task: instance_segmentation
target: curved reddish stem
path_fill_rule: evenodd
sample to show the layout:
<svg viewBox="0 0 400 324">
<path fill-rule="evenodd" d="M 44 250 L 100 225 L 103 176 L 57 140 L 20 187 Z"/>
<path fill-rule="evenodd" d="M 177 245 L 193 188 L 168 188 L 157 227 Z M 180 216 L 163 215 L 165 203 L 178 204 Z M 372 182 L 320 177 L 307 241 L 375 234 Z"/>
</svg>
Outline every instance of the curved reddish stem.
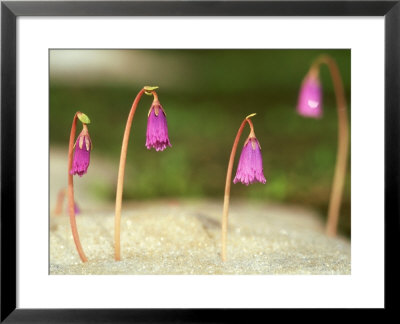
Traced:
<svg viewBox="0 0 400 324">
<path fill-rule="evenodd" d="M 71 228 L 75 245 L 82 262 L 87 262 L 87 258 L 85 254 L 81 245 L 78 233 L 75 215 L 74 200 L 74 193 L 73 176 L 70 172 L 72 168 L 73 156 L 73 150 L 76 130 L 77 116 L 80 112 L 77 112 L 74 117 L 72 124 L 70 135 L 68 157 L 68 207 L 69 211 Z"/>
<path fill-rule="evenodd" d="M 151 91 L 152 94 L 154 98 L 154 101 L 158 101 L 158 96 L 156 92 L 155 91 Z"/>
<path fill-rule="evenodd" d="M 226 178 L 225 190 L 224 199 L 222 219 L 222 250 L 221 255 L 222 261 L 226 262 L 226 242 L 227 238 L 228 216 L 229 208 L 230 192 L 232 173 L 233 165 L 235 156 L 240 138 L 246 123 L 248 123 L 252 132 L 254 133 L 253 125 L 250 119 L 247 118 L 243 120 L 240 126 L 233 144 L 229 160 Z"/>
<path fill-rule="evenodd" d="M 327 55 L 323 55 L 318 57 L 312 66 L 311 70 L 317 69 L 321 64 L 325 64 L 329 69 L 332 78 L 335 94 L 337 107 L 338 121 L 338 144 L 335 171 L 330 198 L 326 228 L 326 234 L 330 236 L 336 236 L 337 232 L 338 223 L 341 203 L 345 181 L 347 165 L 349 141 L 349 125 L 347 113 L 347 107 L 342 79 L 337 65 L 334 59 Z"/>
<path fill-rule="evenodd" d="M 127 120 L 123 139 L 122 144 L 119 167 L 117 186 L 116 198 L 115 213 L 114 241 L 115 241 L 115 260 L 119 261 L 121 257 L 120 254 L 120 232 L 121 214 L 122 202 L 123 188 L 126 159 L 128 146 L 129 136 L 134 115 L 141 97 L 145 91 L 144 87 L 137 95 L 133 103 Z M 155 91 L 151 91 L 152 95 L 153 95 L 155 100 L 159 99 Z"/>
</svg>

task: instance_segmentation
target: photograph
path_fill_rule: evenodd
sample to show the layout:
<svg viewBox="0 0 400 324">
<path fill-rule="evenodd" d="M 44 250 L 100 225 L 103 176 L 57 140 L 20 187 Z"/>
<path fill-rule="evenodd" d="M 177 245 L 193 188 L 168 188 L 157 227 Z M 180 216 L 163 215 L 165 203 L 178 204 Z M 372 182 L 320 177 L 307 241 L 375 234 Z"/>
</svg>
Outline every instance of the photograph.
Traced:
<svg viewBox="0 0 400 324">
<path fill-rule="evenodd" d="M 191 1 L 25 1 L 9 0 L 1 2 L 1 248 L 1 293 L 0 322 L 103 323 L 233 322 L 272 310 L 309 309 L 396 309 L 397 268 L 391 265 L 399 247 L 400 83 L 400 1 L 273 1 Z"/>
<path fill-rule="evenodd" d="M 49 275 L 351 275 L 351 49 L 119 49 L 49 48 L 49 139 L 49 164 Z"/>
</svg>

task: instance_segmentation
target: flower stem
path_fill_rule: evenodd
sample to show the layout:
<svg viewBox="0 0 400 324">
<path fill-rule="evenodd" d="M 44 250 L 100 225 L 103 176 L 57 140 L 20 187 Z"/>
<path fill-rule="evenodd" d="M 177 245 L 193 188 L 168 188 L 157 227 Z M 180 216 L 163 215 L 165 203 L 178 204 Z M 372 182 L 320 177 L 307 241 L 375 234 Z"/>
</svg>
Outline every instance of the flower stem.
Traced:
<svg viewBox="0 0 400 324">
<path fill-rule="evenodd" d="M 255 137 L 254 127 L 252 121 L 250 119 L 246 118 L 246 120 L 248 123 L 250 127 L 250 135 L 248 136 L 252 137 Z"/>
<path fill-rule="evenodd" d="M 118 261 L 120 260 L 120 234 L 121 212 L 122 202 L 123 188 L 126 160 L 129 136 L 134 115 L 140 99 L 145 91 L 144 87 L 137 95 L 132 105 L 127 121 L 123 138 L 121 151 L 120 158 L 119 169 L 117 183 L 116 201 L 115 210 L 115 225 L 114 230 L 115 252 L 115 260 Z M 154 91 L 150 91 L 156 100 L 158 95 Z"/>
<path fill-rule="evenodd" d="M 56 206 L 54 210 L 54 214 L 58 216 L 62 213 L 63 204 L 65 196 L 65 188 L 64 188 L 60 190 L 59 191 L 57 198 Z"/>
<path fill-rule="evenodd" d="M 80 112 L 77 112 L 74 117 L 71 129 L 69 144 L 68 159 L 68 204 L 70 219 L 71 228 L 75 245 L 82 262 L 87 262 L 87 258 L 85 254 L 81 245 L 77 229 L 75 214 L 74 190 L 73 180 L 73 176 L 70 172 L 72 167 L 73 157 L 73 151 L 75 135 L 76 131 L 77 115 Z"/>
<path fill-rule="evenodd" d="M 334 178 L 331 193 L 328 212 L 328 217 L 326 227 L 326 234 L 329 236 L 336 236 L 342 197 L 345 181 L 348 155 L 349 139 L 349 125 L 347 111 L 347 106 L 342 79 L 337 65 L 334 59 L 327 55 L 321 55 L 315 62 L 313 66 L 324 64 L 328 66 L 332 78 L 336 99 L 338 119 L 338 145 L 335 170 Z"/>
<path fill-rule="evenodd" d="M 252 123 L 249 118 L 245 118 L 241 124 L 238 131 L 235 139 L 233 145 L 229 160 L 226 178 L 225 190 L 224 199 L 222 221 L 222 250 L 221 257 L 223 262 L 227 261 L 226 260 L 226 244 L 227 238 L 228 216 L 229 208 L 230 192 L 232 173 L 233 165 L 236 152 L 239 141 L 242 133 L 245 126 L 246 122 L 250 125 L 251 131 L 254 132 Z"/>
</svg>

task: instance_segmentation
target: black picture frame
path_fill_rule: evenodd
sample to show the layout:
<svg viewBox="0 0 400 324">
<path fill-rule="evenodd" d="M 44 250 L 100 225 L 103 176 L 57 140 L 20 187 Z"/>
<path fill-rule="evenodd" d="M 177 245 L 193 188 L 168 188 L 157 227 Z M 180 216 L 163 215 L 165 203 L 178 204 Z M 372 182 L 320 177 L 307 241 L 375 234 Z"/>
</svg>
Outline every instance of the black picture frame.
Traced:
<svg viewBox="0 0 400 324">
<path fill-rule="evenodd" d="M 389 264 L 398 258 L 400 224 L 399 211 L 399 177 L 400 81 L 400 0 L 394 1 L 103 1 L 99 2 L 95 1 L 2 1 L 1 6 L 1 318 L 1 322 L 10 323 L 75 323 L 98 322 L 104 323 L 147 322 L 214 322 L 237 321 L 238 310 L 227 310 L 219 309 L 206 312 L 202 310 L 132 309 L 24 309 L 16 308 L 17 295 L 16 290 L 16 220 L 17 202 L 16 165 L 17 161 L 16 150 L 16 54 L 17 28 L 16 19 L 20 16 L 383 16 L 385 21 L 385 206 L 385 309 L 393 309 L 397 306 L 394 297 L 399 283 L 397 269 Z M 255 313 L 262 310 L 247 310 Z"/>
</svg>

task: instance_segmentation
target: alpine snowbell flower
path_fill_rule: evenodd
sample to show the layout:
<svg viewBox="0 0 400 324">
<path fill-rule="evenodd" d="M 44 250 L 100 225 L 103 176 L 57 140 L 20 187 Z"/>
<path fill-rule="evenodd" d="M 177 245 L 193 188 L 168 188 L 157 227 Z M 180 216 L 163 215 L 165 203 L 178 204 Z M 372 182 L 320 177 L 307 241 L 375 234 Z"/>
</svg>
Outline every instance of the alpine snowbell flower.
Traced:
<svg viewBox="0 0 400 324">
<path fill-rule="evenodd" d="M 139 92 L 134 100 L 129 113 L 122 142 L 117 184 L 115 209 L 114 234 L 114 238 L 115 260 L 119 261 L 121 258 L 120 246 L 121 216 L 123 189 L 124 177 L 126 161 L 129 136 L 134 115 L 142 95 L 145 94 L 154 98 L 148 114 L 148 119 L 146 137 L 146 147 L 149 149 L 153 148 L 157 151 L 163 151 L 167 146 L 171 146 L 168 135 L 167 121 L 165 112 L 160 103 L 156 92 L 157 86 L 144 86 Z"/>
<path fill-rule="evenodd" d="M 241 182 L 247 186 L 257 181 L 265 184 L 266 180 L 263 173 L 261 149 L 260 145 L 253 132 L 248 138 L 245 143 L 241 153 L 235 178 L 234 177 L 233 183 Z"/>
<path fill-rule="evenodd" d="M 235 139 L 233 145 L 229 160 L 226 179 L 222 221 L 222 237 L 221 235 L 222 250 L 221 255 L 222 261 L 226 261 L 226 246 L 228 222 L 228 217 L 232 171 L 235 156 L 240 137 L 246 124 L 250 125 L 250 133 L 244 145 L 240 158 L 236 175 L 234 179 L 233 183 L 241 182 L 246 185 L 252 184 L 257 181 L 265 184 L 266 180 L 263 173 L 262 159 L 261 152 L 261 148 L 259 143 L 255 136 L 253 124 L 250 118 L 257 114 L 251 114 L 244 119 L 238 131 Z"/>
<path fill-rule="evenodd" d="M 68 156 L 68 208 L 70 219 L 71 229 L 75 245 L 82 262 L 86 262 L 87 258 L 82 248 L 78 233 L 76 221 L 76 215 L 77 211 L 74 196 L 74 188 L 73 175 L 77 174 L 81 176 L 87 172 L 90 160 L 90 152 L 92 145 L 87 126 L 90 122 L 88 116 L 80 112 L 77 112 L 74 117 L 70 133 Z M 84 128 L 73 145 L 76 132 L 76 125 L 79 118 Z M 73 151 L 75 146 L 75 152 Z"/>
<path fill-rule="evenodd" d="M 92 145 L 87 126 L 86 124 L 83 124 L 83 129 L 77 139 L 75 144 L 75 148 L 72 168 L 69 172 L 73 175 L 77 175 L 81 176 L 86 173 L 89 166 L 90 160 L 90 152 L 92 148 Z"/>
<path fill-rule="evenodd" d="M 74 210 L 75 214 L 80 214 L 81 212 L 81 211 L 77 203 L 75 203 L 74 206 Z"/>
<path fill-rule="evenodd" d="M 320 83 L 319 78 L 317 73 L 313 73 L 309 72 L 306 76 L 303 81 L 301 87 L 298 100 L 297 111 L 300 115 L 307 117 L 318 118 L 322 118 L 322 92 Z"/>
<path fill-rule="evenodd" d="M 81 211 L 77 203 L 75 201 L 74 206 L 74 211 L 75 215 L 77 215 L 81 213 Z M 68 214 L 68 209 L 69 209 L 67 205 L 67 212 Z"/>
<path fill-rule="evenodd" d="M 335 92 L 338 121 L 338 145 L 335 171 L 329 204 L 327 221 L 326 226 L 326 233 L 330 236 L 336 236 L 340 209 L 347 167 L 349 139 L 349 125 L 347 111 L 347 106 L 343 83 L 336 61 L 331 57 L 327 55 L 321 55 L 312 64 L 303 82 L 301 87 L 297 109 L 298 113 L 304 116 L 318 118 L 322 116 L 322 110 L 321 105 L 322 99 L 321 88 L 319 78 L 319 73 L 321 65 L 326 65 L 329 69 L 332 78 L 334 91 Z"/>
<path fill-rule="evenodd" d="M 148 115 L 148 119 L 146 137 L 146 146 L 149 151 L 152 147 L 157 151 L 163 151 L 167 146 L 171 146 L 168 135 L 168 130 L 166 116 L 165 112 L 162 107 L 158 100 L 154 100 L 149 111 Z"/>
<path fill-rule="evenodd" d="M 64 202 L 66 192 L 66 188 L 61 188 L 63 189 L 59 190 L 57 199 L 56 206 L 54 210 L 54 214 L 56 215 L 60 215 L 62 212 L 62 210 Z M 74 210 L 75 214 L 79 214 L 81 212 L 79 207 L 77 203 L 75 201 L 74 206 Z M 69 206 L 67 204 L 66 209 L 67 214 L 69 210 Z"/>
</svg>

